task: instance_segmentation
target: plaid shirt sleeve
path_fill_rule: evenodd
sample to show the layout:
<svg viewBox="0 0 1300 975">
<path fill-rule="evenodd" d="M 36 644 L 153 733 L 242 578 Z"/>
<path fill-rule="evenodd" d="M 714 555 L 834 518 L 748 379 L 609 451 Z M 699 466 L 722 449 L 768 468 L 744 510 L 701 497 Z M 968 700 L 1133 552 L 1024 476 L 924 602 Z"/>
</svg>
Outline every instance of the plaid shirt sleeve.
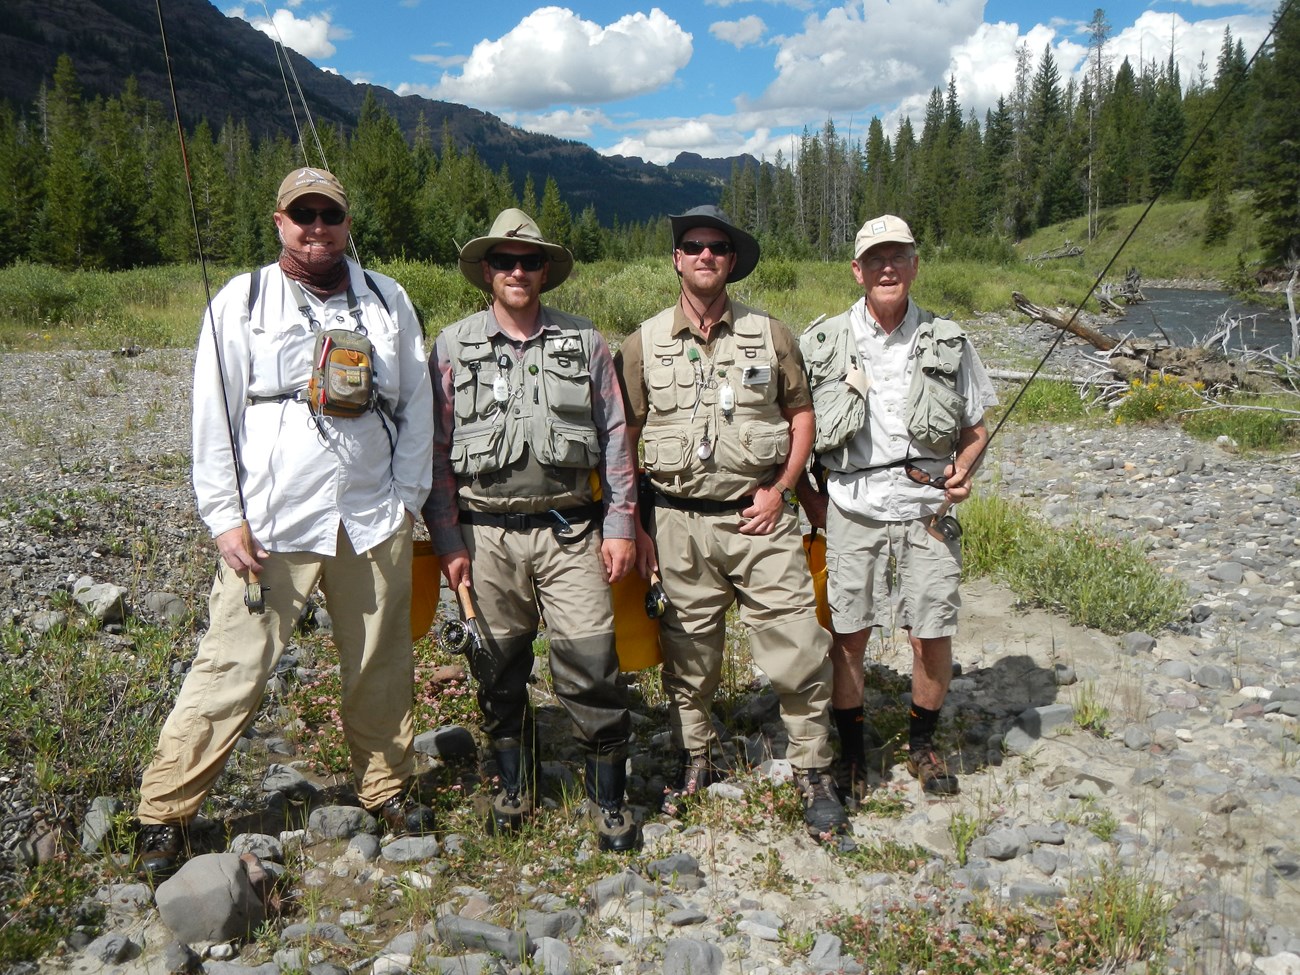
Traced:
<svg viewBox="0 0 1300 975">
<path fill-rule="evenodd" d="M 422 513 L 435 550 L 441 556 L 465 550 L 465 545 L 460 529 L 456 495 L 457 485 L 450 461 L 451 436 L 454 424 L 454 392 L 451 366 L 444 341 L 441 337 L 435 342 L 429 358 L 429 370 L 433 393 L 434 432 L 433 437 L 432 487 Z"/>
<path fill-rule="evenodd" d="M 605 506 L 603 533 L 606 538 L 631 539 L 635 537 L 636 472 L 627 441 L 623 396 L 609 348 L 603 337 L 596 333 L 590 366 L 592 389 L 593 419 L 597 428 L 601 451 L 599 473 Z"/>
</svg>

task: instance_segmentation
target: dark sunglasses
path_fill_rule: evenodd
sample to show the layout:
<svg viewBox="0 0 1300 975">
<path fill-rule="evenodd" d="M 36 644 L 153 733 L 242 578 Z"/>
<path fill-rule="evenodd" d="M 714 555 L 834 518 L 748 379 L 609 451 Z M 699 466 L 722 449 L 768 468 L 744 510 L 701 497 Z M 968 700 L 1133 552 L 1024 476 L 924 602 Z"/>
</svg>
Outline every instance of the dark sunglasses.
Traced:
<svg viewBox="0 0 1300 975">
<path fill-rule="evenodd" d="M 526 272 L 535 272 L 542 269 L 546 262 L 546 256 L 537 254 L 520 255 L 500 253 L 488 254 L 484 259 L 493 270 L 504 272 L 513 271 L 516 266 L 520 266 Z"/>
<path fill-rule="evenodd" d="M 328 226 L 336 226 L 342 224 L 347 216 L 347 212 L 339 208 L 318 209 L 305 207 L 291 207 L 282 211 L 296 224 L 302 226 L 312 226 L 318 218 Z"/>
<path fill-rule="evenodd" d="M 939 490 L 945 490 L 947 479 L 946 475 L 933 475 L 921 468 L 907 462 L 904 467 L 905 475 L 915 483 Z"/>
<path fill-rule="evenodd" d="M 690 256 L 698 256 L 706 249 L 710 250 L 714 256 L 725 256 L 733 253 L 735 248 L 732 242 L 724 240 L 720 241 L 706 241 L 684 240 L 678 243 L 678 249 Z"/>
</svg>

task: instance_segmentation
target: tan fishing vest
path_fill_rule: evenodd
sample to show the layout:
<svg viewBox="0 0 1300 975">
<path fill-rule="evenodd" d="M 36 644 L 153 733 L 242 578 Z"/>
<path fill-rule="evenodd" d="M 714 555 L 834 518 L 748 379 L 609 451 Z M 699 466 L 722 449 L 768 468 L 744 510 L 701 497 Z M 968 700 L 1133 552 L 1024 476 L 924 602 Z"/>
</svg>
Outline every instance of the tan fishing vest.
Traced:
<svg viewBox="0 0 1300 975">
<path fill-rule="evenodd" d="M 525 343 L 523 359 L 516 359 L 513 344 L 505 340 L 495 345 L 487 333 L 493 314 L 484 310 L 443 335 L 453 376 L 455 425 L 451 435 L 450 463 L 460 482 L 475 497 L 508 498 L 512 509 L 529 510 L 531 501 L 570 495 L 589 501 L 588 472 L 597 466 L 600 456 L 598 433 L 592 414 L 590 361 L 596 332 L 589 320 L 544 307 L 541 337 Z"/>
<path fill-rule="evenodd" d="M 814 450 L 820 462 L 831 471 L 850 472 L 855 469 L 848 461 L 847 444 L 867 423 L 867 402 L 845 379 L 851 370 L 862 368 L 847 312 L 810 327 L 799 338 L 811 389 L 816 420 Z M 913 347 L 914 365 L 906 401 L 908 433 L 927 451 L 939 455 L 952 454 L 964 415 L 964 401 L 956 387 L 966 334 L 958 324 L 938 317 L 917 306 L 919 324 Z"/>
<path fill-rule="evenodd" d="M 733 301 L 734 324 L 715 338 L 708 353 L 693 332 L 673 333 L 675 307 L 665 310 L 642 325 L 643 376 L 649 408 L 642 434 L 645 466 L 655 486 L 669 495 L 721 501 L 738 500 L 771 481 L 790 453 L 790 429 L 777 401 L 780 378 L 769 317 Z"/>
</svg>

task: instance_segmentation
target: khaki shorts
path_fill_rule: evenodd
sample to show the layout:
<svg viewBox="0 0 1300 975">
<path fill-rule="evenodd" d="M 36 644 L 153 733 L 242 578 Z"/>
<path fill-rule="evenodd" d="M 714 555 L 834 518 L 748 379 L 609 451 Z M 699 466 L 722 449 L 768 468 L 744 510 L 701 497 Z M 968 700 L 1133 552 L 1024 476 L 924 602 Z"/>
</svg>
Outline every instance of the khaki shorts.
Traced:
<svg viewBox="0 0 1300 975">
<path fill-rule="evenodd" d="M 828 595 L 835 632 L 849 634 L 873 627 L 910 629 L 913 636 L 924 639 L 952 636 L 956 631 L 960 605 L 961 541 L 941 542 L 928 533 L 929 516 L 904 522 L 883 522 L 842 511 L 832 502 L 827 511 L 827 543 Z"/>
</svg>

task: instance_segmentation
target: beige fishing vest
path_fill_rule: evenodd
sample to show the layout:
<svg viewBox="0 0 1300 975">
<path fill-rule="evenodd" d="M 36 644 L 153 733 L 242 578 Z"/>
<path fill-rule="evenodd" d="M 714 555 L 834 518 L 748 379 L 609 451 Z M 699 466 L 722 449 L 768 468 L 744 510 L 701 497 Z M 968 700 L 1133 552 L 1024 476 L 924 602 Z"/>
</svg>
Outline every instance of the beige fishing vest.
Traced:
<svg viewBox="0 0 1300 975">
<path fill-rule="evenodd" d="M 655 486 L 670 495 L 721 501 L 738 500 L 771 481 L 790 453 L 790 429 L 777 401 L 780 379 L 769 317 L 733 301 L 734 324 L 715 338 L 707 355 L 694 333 L 673 334 L 675 308 L 663 311 L 642 325 L 643 374 L 649 408 L 642 434 L 645 466 Z M 723 409 L 728 399 L 734 400 L 731 410 Z"/>
<path fill-rule="evenodd" d="M 799 338 L 812 393 L 816 424 L 813 450 L 821 463 L 831 471 L 850 472 L 854 470 L 847 458 L 847 444 L 867 423 L 867 402 L 846 379 L 851 370 L 862 369 L 848 311 L 808 328 Z M 929 452 L 941 455 L 952 453 L 964 414 L 964 400 L 956 388 L 966 334 L 958 324 L 938 317 L 918 306 L 919 324 L 912 351 L 914 364 L 906 402 L 908 431 L 915 441 Z"/>
<path fill-rule="evenodd" d="M 523 359 L 516 359 L 513 346 L 507 341 L 494 346 L 487 329 L 493 320 L 490 310 L 481 312 L 443 335 L 453 375 L 455 426 L 451 435 L 450 464 L 462 484 L 471 483 L 472 493 L 478 496 L 502 496 L 526 507 L 530 490 L 539 499 L 566 493 L 586 494 L 587 472 L 596 467 L 600 457 L 598 433 L 592 414 L 590 364 L 596 331 L 589 320 L 544 308 L 544 327 L 540 340 L 525 342 Z M 531 477 L 520 463 L 527 447 L 530 462 L 543 467 Z"/>
</svg>

